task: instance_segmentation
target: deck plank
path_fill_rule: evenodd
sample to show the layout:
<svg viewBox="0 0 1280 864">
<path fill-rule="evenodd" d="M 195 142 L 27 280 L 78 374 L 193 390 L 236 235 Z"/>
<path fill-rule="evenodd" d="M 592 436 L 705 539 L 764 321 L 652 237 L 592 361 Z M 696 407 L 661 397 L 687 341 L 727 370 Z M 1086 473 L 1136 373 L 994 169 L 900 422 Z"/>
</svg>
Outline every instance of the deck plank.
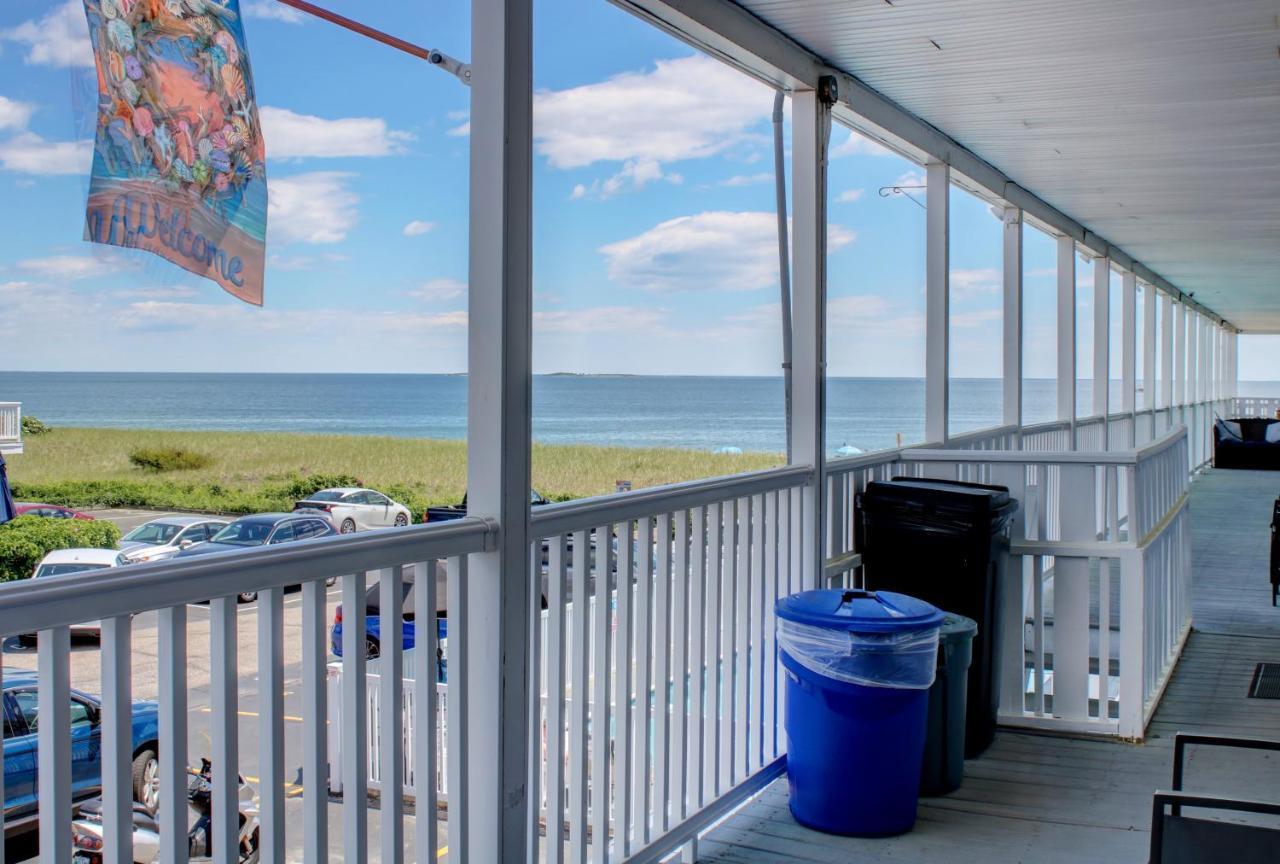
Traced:
<svg viewBox="0 0 1280 864">
<path fill-rule="evenodd" d="M 801 862 L 808 864 L 904 862 L 942 859 L 951 864 L 992 864 L 996 862 L 1129 862 L 1146 860 L 1152 791 L 1169 786 L 1173 735 L 1177 730 L 1280 738 L 1280 701 L 1248 699 L 1247 688 L 1257 662 L 1280 662 L 1280 609 L 1272 609 L 1267 577 L 1271 504 L 1280 489 L 1280 473 L 1209 470 L 1193 484 L 1191 495 L 1193 546 L 1193 632 L 1143 745 L 1002 730 L 987 755 L 967 763 L 965 784 L 949 796 L 922 800 L 916 829 L 902 837 L 871 840 L 830 836 L 801 827 L 788 812 L 786 779 L 777 781 L 702 839 L 698 860 L 734 864 Z M 1280 761 L 1276 754 L 1193 750 L 1188 753 L 1187 788 L 1267 799 L 1276 798 Z"/>
</svg>

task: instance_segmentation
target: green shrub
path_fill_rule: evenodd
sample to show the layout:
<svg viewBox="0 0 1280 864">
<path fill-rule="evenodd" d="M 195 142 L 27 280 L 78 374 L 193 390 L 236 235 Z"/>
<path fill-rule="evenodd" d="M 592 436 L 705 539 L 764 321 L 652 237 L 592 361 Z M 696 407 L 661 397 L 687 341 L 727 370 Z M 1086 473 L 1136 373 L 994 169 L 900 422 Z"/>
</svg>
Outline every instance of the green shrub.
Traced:
<svg viewBox="0 0 1280 864">
<path fill-rule="evenodd" d="M 339 474 L 311 474 L 304 477 L 292 477 L 282 486 L 277 489 L 284 497 L 292 499 L 302 499 L 318 491 L 329 488 L 356 487 L 364 485 L 359 479 L 351 475 Z"/>
<path fill-rule="evenodd" d="M 129 459 L 134 465 L 145 470 L 160 472 L 203 469 L 212 464 L 213 460 L 207 454 L 175 448 L 139 448 L 130 452 Z"/>
<path fill-rule="evenodd" d="M 106 521 L 67 520 L 33 516 L 21 516 L 0 527 L 0 583 L 29 578 L 40 560 L 52 550 L 75 548 L 114 548 L 120 539 L 120 530 L 113 524 Z"/>
<path fill-rule="evenodd" d="M 26 415 L 22 417 L 22 430 L 25 435 L 34 436 L 42 435 L 51 431 L 51 427 L 46 424 L 35 417 L 30 415 Z"/>
</svg>

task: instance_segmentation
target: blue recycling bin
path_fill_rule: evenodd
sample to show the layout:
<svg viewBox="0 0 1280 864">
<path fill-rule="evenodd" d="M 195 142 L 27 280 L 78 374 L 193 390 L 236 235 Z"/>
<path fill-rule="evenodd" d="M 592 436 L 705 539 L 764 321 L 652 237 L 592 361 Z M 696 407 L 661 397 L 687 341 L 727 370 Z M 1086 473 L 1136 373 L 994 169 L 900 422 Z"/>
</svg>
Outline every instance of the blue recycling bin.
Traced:
<svg viewBox="0 0 1280 864">
<path fill-rule="evenodd" d="M 929 603 L 899 593 L 833 590 L 806 591 L 777 601 L 779 655 L 786 674 L 786 715 L 787 762 L 791 813 L 802 824 L 824 832 L 855 836 L 887 836 L 910 831 L 915 821 L 926 735 L 929 689 L 935 677 L 939 629 L 945 615 Z"/>
</svg>

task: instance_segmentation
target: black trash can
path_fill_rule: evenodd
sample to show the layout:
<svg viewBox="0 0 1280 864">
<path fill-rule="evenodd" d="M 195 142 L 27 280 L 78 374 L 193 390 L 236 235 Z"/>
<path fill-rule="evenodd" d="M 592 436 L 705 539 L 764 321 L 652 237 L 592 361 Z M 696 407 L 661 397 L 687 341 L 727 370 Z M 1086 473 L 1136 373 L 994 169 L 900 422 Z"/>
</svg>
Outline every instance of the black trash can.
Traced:
<svg viewBox="0 0 1280 864">
<path fill-rule="evenodd" d="M 1007 563 L 1009 540 L 1007 528 L 1018 506 L 1005 488 L 952 481 L 900 478 L 871 483 L 859 497 L 860 522 L 857 526 L 866 589 L 905 593 L 976 622 L 977 628 L 968 680 L 965 757 L 970 759 L 983 753 L 994 736 L 999 699 L 999 593 Z"/>
<path fill-rule="evenodd" d="M 920 790 L 923 796 L 945 795 L 959 788 L 963 780 L 968 673 L 971 664 L 973 640 L 978 630 L 974 620 L 947 612 L 940 629 L 936 675 L 929 692 L 925 750 L 922 766 Z"/>
</svg>

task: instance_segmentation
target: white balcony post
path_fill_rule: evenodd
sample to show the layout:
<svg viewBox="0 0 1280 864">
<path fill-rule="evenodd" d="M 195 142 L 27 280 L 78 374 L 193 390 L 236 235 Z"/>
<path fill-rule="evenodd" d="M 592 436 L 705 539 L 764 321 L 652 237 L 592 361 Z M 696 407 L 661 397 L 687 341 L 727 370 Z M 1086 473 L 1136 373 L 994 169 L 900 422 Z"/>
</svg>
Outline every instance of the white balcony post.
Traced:
<svg viewBox="0 0 1280 864">
<path fill-rule="evenodd" d="M 1180 302 L 1174 300 L 1172 321 L 1173 325 L 1173 404 L 1179 406 L 1183 405 L 1185 401 L 1185 374 L 1186 364 L 1185 321 L 1186 307 Z"/>
<path fill-rule="evenodd" d="M 1230 385 L 1230 394 L 1233 398 L 1238 395 L 1238 342 L 1239 332 L 1235 331 L 1231 334 L 1230 347 L 1230 356 L 1228 365 L 1228 369 Z"/>
<path fill-rule="evenodd" d="M 1102 417 L 1103 449 L 1107 451 L 1110 447 L 1110 424 L 1107 419 L 1109 412 L 1110 368 L 1110 260 L 1104 256 L 1094 259 L 1093 274 L 1093 373 L 1092 414 Z"/>
<path fill-rule="evenodd" d="M 926 201 L 926 391 L 925 408 L 927 441 L 933 444 L 945 444 L 948 438 L 949 386 L 949 214 L 950 168 L 945 162 L 931 162 L 926 166 L 927 178 Z"/>
<path fill-rule="evenodd" d="M 1075 426 L 1076 378 L 1076 328 L 1075 243 L 1070 236 L 1060 236 L 1057 243 L 1057 416 L 1059 421 L 1068 421 L 1071 425 L 1071 450 L 1076 448 Z"/>
<path fill-rule="evenodd" d="M 1003 216 L 1003 287 L 1004 291 L 1003 310 L 1003 424 L 1021 428 L 1023 413 L 1023 241 L 1022 211 L 1018 208 L 1010 206 L 1005 208 Z"/>
<path fill-rule="evenodd" d="M 465 602 L 469 615 L 466 647 L 467 735 L 464 850 L 450 850 L 450 860 L 519 861 L 529 856 L 529 683 L 530 679 L 529 614 L 531 599 L 529 500 L 531 467 L 532 5 L 531 0 L 472 0 L 468 358 L 468 515 L 490 519 L 498 526 L 497 548 L 470 556 Z"/>
<path fill-rule="evenodd" d="M 1143 343 L 1142 347 L 1143 365 L 1143 408 L 1152 413 L 1152 422 L 1154 423 L 1154 410 L 1157 404 L 1156 391 L 1156 349 L 1157 341 L 1156 318 L 1156 289 L 1151 285 L 1143 284 Z M 1155 425 L 1151 429 L 1151 438 L 1155 437 Z"/>
<path fill-rule="evenodd" d="M 830 109 L 814 90 L 798 90 L 792 95 L 793 247 L 793 362 L 792 463 L 814 467 L 814 482 L 802 490 L 802 517 L 792 523 L 800 534 L 793 539 L 800 551 L 801 588 L 819 587 L 826 545 L 824 538 L 825 441 L 824 436 L 825 398 L 825 343 L 827 215 L 827 149 L 830 127 Z"/>
<path fill-rule="evenodd" d="M 1161 394 L 1160 407 L 1167 410 L 1171 408 L 1174 403 L 1174 355 L 1173 351 L 1174 331 L 1174 304 L 1172 298 L 1166 294 L 1161 297 L 1162 310 L 1161 323 Z"/>
<path fill-rule="evenodd" d="M 1128 428 L 1129 432 L 1125 446 L 1132 449 L 1136 443 L 1136 328 L 1136 276 L 1131 272 L 1124 272 L 1122 277 L 1121 331 L 1122 347 L 1122 401 L 1121 410 L 1129 416 Z"/>
<path fill-rule="evenodd" d="M 1190 406 L 1197 402 L 1196 361 L 1196 312 L 1188 305 L 1184 304 L 1184 374 L 1185 378 L 1184 393 L 1184 402 Z"/>
</svg>

